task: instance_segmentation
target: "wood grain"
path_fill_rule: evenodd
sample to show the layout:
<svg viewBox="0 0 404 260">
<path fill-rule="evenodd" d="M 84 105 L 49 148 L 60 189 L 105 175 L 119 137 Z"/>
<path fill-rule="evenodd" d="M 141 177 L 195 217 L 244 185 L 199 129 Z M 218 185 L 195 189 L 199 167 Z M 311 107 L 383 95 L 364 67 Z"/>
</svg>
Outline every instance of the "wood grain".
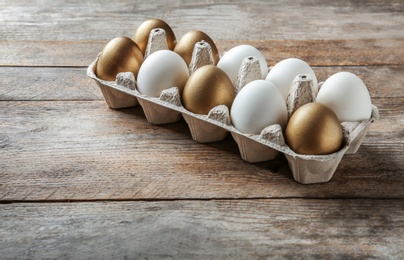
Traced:
<svg viewBox="0 0 404 260">
<path fill-rule="evenodd" d="M 404 254 L 404 200 L 343 200 L 281 199 L 279 200 L 237 200 L 134 202 L 4 204 L 0 205 L 0 243 L 0 255 L 4 258 L 112 259 L 262 259 L 339 259 L 344 258 L 367 259 L 400 259 Z"/>
<path fill-rule="evenodd" d="M 402 0 L 338 1 L 325 0 L 221 1 L 98 1 L 0 1 L 0 259 L 168 259 L 404 259 L 404 91 L 404 6 Z M 337 71 L 350 71 L 361 77 L 369 88 L 373 103 L 379 108 L 381 118 L 373 123 L 357 154 L 344 156 L 332 180 L 325 184 L 302 185 L 294 181 L 284 155 L 268 162 L 252 164 L 244 162 L 240 157 L 237 146 L 231 136 L 220 142 L 201 144 L 193 142 L 185 121 L 159 126 L 147 124 L 141 107 L 119 110 L 108 109 L 97 86 L 85 74 L 85 70 L 110 39 L 120 35 L 132 36 L 138 26 L 151 16 L 167 20 L 179 38 L 191 29 L 198 29 L 210 35 L 222 53 L 237 45 L 250 44 L 262 51 L 270 67 L 283 59 L 293 57 L 301 58 L 313 66 L 320 82 Z"/>
<path fill-rule="evenodd" d="M 3 84 L 0 84 L 0 100 L 75 100 L 99 100 L 103 99 L 102 93 L 96 85 L 90 78 L 86 76 L 86 68 L 60 68 L 38 67 L 0 67 L 0 80 Z"/>
<path fill-rule="evenodd" d="M 226 40 L 214 39 L 220 53 L 222 53 L 238 45 L 244 44 L 248 44 L 253 46 L 260 50 L 266 58 L 269 65 L 273 65 L 284 59 L 294 57 L 299 58 L 304 60 L 313 66 L 354 66 L 377 65 L 404 65 L 404 36 L 400 38 L 365 39 L 339 40 L 256 40 L 252 39 L 242 40 Z M 70 66 L 74 67 L 87 66 L 93 61 L 109 40 L 121 34 L 116 34 L 113 36 L 103 41 L 80 41 L 76 40 L 66 41 L 0 41 L 0 66 L 47 66 L 66 67 Z"/>
<path fill-rule="evenodd" d="M 232 198 L 320 197 L 325 198 L 403 198 L 404 172 L 403 114 L 404 98 L 380 99 L 373 101 L 381 108 L 381 119 L 375 122 L 357 154 L 344 157 L 331 182 L 323 184 L 305 186 L 294 182 L 284 157 L 264 163 L 252 164 L 242 161 L 235 143 L 230 137 L 222 142 L 203 144 L 194 142 L 184 121 L 168 125 L 156 126 L 148 124 L 140 107 L 116 111 L 107 108 L 103 101 L 69 101 L 0 102 L 2 114 L 1 139 L 1 169 L 0 199 L 7 201 L 70 200 L 137 199 Z"/>
<path fill-rule="evenodd" d="M 166 20 L 172 27 L 178 38 L 190 30 L 195 29 L 204 31 L 214 39 L 231 40 L 237 39 L 244 40 L 252 39 L 269 40 L 275 39 L 288 40 L 328 40 L 351 39 L 377 39 L 404 38 L 404 14 L 404 6 L 401 0 L 367 1 L 325 1 L 321 0 L 303 1 L 286 0 L 266 1 L 255 0 L 246 2 L 242 1 L 197 2 L 174 0 L 168 4 L 157 1 L 96 1 L 75 1 L 71 2 L 59 1 L 47 1 L 43 3 L 36 3 L 26 0 L 11 3 L 4 1 L 0 2 L 1 13 L 0 18 L 0 34 L 4 40 L 22 40 L 26 41 L 45 40 L 67 41 L 74 40 L 108 40 L 118 35 L 133 35 L 137 27 L 144 21 L 152 17 L 156 17 Z"/>
</svg>

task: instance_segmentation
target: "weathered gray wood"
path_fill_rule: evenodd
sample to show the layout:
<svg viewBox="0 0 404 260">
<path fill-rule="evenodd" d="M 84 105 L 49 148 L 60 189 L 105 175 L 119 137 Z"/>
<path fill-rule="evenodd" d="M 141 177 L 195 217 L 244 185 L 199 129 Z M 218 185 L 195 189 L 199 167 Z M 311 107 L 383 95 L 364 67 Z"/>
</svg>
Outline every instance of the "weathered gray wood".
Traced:
<svg viewBox="0 0 404 260">
<path fill-rule="evenodd" d="M 340 40 L 258 40 L 252 39 L 238 40 L 228 40 L 214 39 L 218 48 L 221 53 L 241 44 L 248 44 L 253 46 L 260 50 L 266 58 L 269 65 L 273 65 L 284 59 L 293 57 L 302 59 L 314 66 L 349 66 L 382 65 L 404 65 L 404 36 L 400 38 L 362 39 Z M 117 34 L 103 41 L 80 41 L 76 40 L 68 41 L 0 41 L 0 66 L 88 66 L 96 57 L 109 40 L 121 34 Z"/>
<path fill-rule="evenodd" d="M 50 1 L 35 3 L 26 0 L 10 3 L 6 1 L 0 3 L 1 14 L 0 19 L 0 34 L 4 40 L 56 40 L 60 41 L 73 40 L 106 40 L 119 35 L 133 35 L 136 29 L 143 21 L 152 17 L 158 17 L 167 21 L 172 27 L 178 38 L 190 30 L 195 29 L 205 31 L 214 39 L 224 39 L 228 40 L 239 39 L 245 40 L 258 38 L 265 40 L 275 39 L 316 40 L 391 38 L 399 38 L 404 36 L 403 28 L 404 24 L 404 8 L 401 0 L 369 1 L 325 1 L 321 0 L 297 2 L 293 0 L 261 1 L 257 0 L 245 2 L 241 1 L 197 2 L 172 1 L 168 4 L 157 1 L 110 1 L 106 0 L 94 2 L 82 1 L 66 3 L 62 1 Z"/>
<path fill-rule="evenodd" d="M 203 144 L 194 142 L 184 121 L 168 125 L 156 126 L 148 124 L 140 107 L 119 111 L 108 109 L 103 101 L 67 101 L 0 102 L 0 108 L 2 112 L 0 167 L 0 199 L 8 201 L 53 200 L 150 199 L 203 198 L 310 197 L 333 198 L 337 197 L 356 198 L 404 198 L 404 146 L 402 135 L 404 127 L 403 120 L 404 98 L 383 98 L 373 100 L 381 109 L 381 119 L 374 122 L 358 153 L 344 157 L 332 180 L 326 184 L 304 186 L 294 182 L 284 157 L 266 163 L 250 164 L 241 160 L 237 147 L 231 136 L 222 142 Z"/>
<path fill-rule="evenodd" d="M 6 259 L 11 258 L 94 259 L 255 259 L 259 258 L 276 259 L 402 259 L 404 255 L 404 200 L 342 200 L 280 199 L 278 200 L 235 200 L 192 201 L 128 202 L 88 203 L 62 203 L 8 204 L 0 205 L 0 255 Z"/>
<path fill-rule="evenodd" d="M 404 117 L 403 75 L 404 61 L 404 7 L 402 0 L 366 1 L 303 0 L 194 2 L 174 1 L 40 1 L 0 1 L 0 204 L 0 258 L 123 259 L 154 259 L 159 258 L 194 259 L 400 259 L 404 258 Z M 303 185 L 294 182 L 283 155 L 270 162 L 251 164 L 241 161 L 236 144 L 231 137 L 218 143 L 200 144 L 193 142 L 185 121 L 162 126 L 148 125 L 140 107 L 115 111 L 107 108 L 97 87 L 85 74 L 85 69 L 110 39 L 122 35 L 131 36 L 141 22 L 151 17 L 159 17 L 170 23 L 179 38 L 190 29 L 199 29 L 211 36 L 221 52 L 241 44 L 253 45 L 263 52 L 269 65 L 290 57 L 301 58 L 314 67 L 320 81 L 337 71 L 346 70 L 359 75 L 368 86 L 374 104 L 379 107 L 381 119 L 373 123 L 358 153 L 344 157 L 331 181 L 325 184 Z"/>
<path fill-rule="evenodd" d="M 96 85 L 93 80 L 86 76 L 86 68 L 59 68 L 37 67 L 0 67 L 0 100 L 98 100 L 103 99 L 102 93 Z"/>
</svg>

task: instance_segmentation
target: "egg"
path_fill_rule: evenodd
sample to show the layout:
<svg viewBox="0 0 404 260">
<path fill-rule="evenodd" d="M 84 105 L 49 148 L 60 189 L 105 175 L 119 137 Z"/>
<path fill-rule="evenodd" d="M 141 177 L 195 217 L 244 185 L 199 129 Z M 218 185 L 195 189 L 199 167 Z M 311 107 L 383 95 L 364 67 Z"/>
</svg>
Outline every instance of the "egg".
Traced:
<svg viewBox="0 0 404 260">
<path fill-rule="evenodd" d="M 211 109 L 219 105 L 225 105 L 230 109 L 235 96 L 233 86 L 227 75 L 219 68 L 213 65 L 206 65 L 197 69 L 189 78 L 183 90 L 182 101 L 184 107 L 191 112 L 198 114 L 208 114 Z"/>
<path fill-rule="evenodd" d="M 330 154 L 339 150 L 342 146 L 343 136 L 342 128 L 339 120 L 335 113 L 328 107 L 319 103 L 313 102 L 304 105 L 295 111 L 289 120 L 285 132 L 285 140 L 286 142 L 292 150 L 299 154 L 312 155 L 323 155 Z"/>
<path fill-rule="evenodd" d="M 189 76 L 188 68 L 183 59 L 175 52 L 168 50 L 160 50 L 149 55 L 144 61 L 141 67 L 140 67 L 137 79 L 137 89 L 141 94 L 152 97 L 159 97 L 163 90 L 173 87 L 178 87 L 180 94 Z"/>
<path fill-rule="evenodd" d="M 222 56 L 217 65 L 220 68 L 228 75 L 231 80 L 233 84 L 236 84 L 238 74 L 239 74 L 240 67 L 245 57 L 246 58 L 252 56 L 258 59 L 259 61 L 261 72 L 261 79 L 265 79 L 267 75 L 268 71 L 268 67 L 265 58 L 261 52 L 253 46 L 247 45 L 241 45 L 234 47 L 228 51 Z"/>
<path fill-rule="evenodd" d="M 192 30 L 183 35 L 173 50 L 177 53 L 184 59 L 187 65 L 189 65 L 192 59 L 192 56 L 195 44 L 201 41 L 203 41 L 207 42 L 210 46 L 212 51 L 212 55 L 214 62 L 215 66 L 216 65 L 220 58 L 218 50 L 215 44 L 211 38 L 205 33 L 201 31 L 196 30 Z"/>
<path fill-rule="evenodd" d="M 360 78 L 354 74 L 349 72 L 338 72 L 330 77 L 324 82 L 319 91 L 316 100 L 316 102 L 323 104 L 327 106 L 334 111 L 341 122 L 346 121 L 358 121 L 367 120 L 371 117 L 372 109 L 370 95 L 366 86 Z"/>
<path fill-rule="evenodd" d="M 294 58 L 289 58 L 279 62 L 271 69 L 265 79 L 276 85 L 280 90 L 286 101 L 287 97 L 293 81 L 297 75 L 302 74 L 308 74 L 312 77 L 313 81 L 313 92 L 315 95 L 317 94 L 318 84 L 317 78 L 312 68 L 304 61 L 300 59 Z"/>
<path fill-rule="evenodd" d="M 176 37 L 171 27 L 164 21 L 160 19 L 151 19 L 147 20 L 140 25 L 137 29 L 132 39 L 137 43 L 143 54 L 144 56 L 146 51 L 146 50 L 150 33 L 153 29 L 160 28 L 165 30 L 165 32 L 167 39 L 167 45 L 169 50 L 174 50 L 174 48 L 177 42 Z"/>
<path fill-rule="evenodd" d="M 279 124 L 283 129 L 286 125 L 287 121 L 287 111 L 286 104 L 281 93 L 275 85 L 268 81 L 262 80 L 255 80 L 244 86 L 237 95 L 231 108 L 230 115 L 232 124 L 236 129 L 245 134 L 258 134 L 266 127 L 275 124 Z"/>
<path fill-rule="evenodd" d="M 132 72 L 136 76 L 141 65 L 143 61 L 143 55 L 138 46 L 134 41 L 127 37 L 121 36 L 122 37 L 117 37 L 108 42 L 101 52 L 98 60 L 96 65 L 95 72 L 98 78 L 108 81 L 115 81 L 117 74 L 123 72 Z"/>
</svg>

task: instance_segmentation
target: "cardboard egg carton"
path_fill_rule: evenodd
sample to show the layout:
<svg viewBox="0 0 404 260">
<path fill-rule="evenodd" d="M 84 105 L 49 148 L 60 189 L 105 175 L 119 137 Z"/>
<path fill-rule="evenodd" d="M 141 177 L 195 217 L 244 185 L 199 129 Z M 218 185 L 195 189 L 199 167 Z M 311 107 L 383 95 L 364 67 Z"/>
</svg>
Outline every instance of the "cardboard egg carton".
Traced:
<svg viewBox="0 0 404 260">
<path fill-rule="evenodd" d="M 94 72 L 99 55 L 96 60 L 91 63 L 87 70 L 87 75 L 94 80 L 101 90 L 108 106 L 113 109 L 132 107 L 138 104 L 143 108 L 147 121 L 152 124 L 164 124 L 176 122 L 183 118 L 187 122 L 193 139 L 198 142 L 203 143 L 221 141 L 230 133 L 237 144 L 243 160 L 253 163 L 275 159 L 279 153 L 284 153 L 294 178 L 299 183 L 306 184 L 327 182 L 331 179 L 344 154 L 351 154 L 357 151 L 374 119 L 378 119 L 379 115 L 378 108 L 372 105 L 372 117 L 368 120 L 360 122 L 342 122 L 344 137 L 343 147 L 337 152 L 326 155 L 305 155 L 297 154 L 286 145 L 280 125 L 271 125 L 262 130 L 260 134 L 254 135 L 242 133 L 231 125 L 229 110 L 226 106 L 222 105 L 212 108 L 208 115 L 202 115 L 193 113 L 182 107 L 180 94 L 176 86 L 162 91 L 160 97 L 148 97 L 138 92 L 134 76 L 131 72 L 119 73 L 114 81 L 105 81 L 97 77 Z M 244 75 L 239 75 L 239 82 L 244 80 L 246 84 L 255 78 L 250 75 L 258 70 L 252 66 L 250 70 L 245 70 L 247 64 L 243 63 Z M 308 75 L 299 75 L 294 82 L 298 86 L 307 85 Z M 255 59 L 248 57 L 243 61 L 253 63 Z M 297 103 L 295 98 L 288 103 Z M 238 84 L 236 90 L 243 87 Z"/>
</svg>

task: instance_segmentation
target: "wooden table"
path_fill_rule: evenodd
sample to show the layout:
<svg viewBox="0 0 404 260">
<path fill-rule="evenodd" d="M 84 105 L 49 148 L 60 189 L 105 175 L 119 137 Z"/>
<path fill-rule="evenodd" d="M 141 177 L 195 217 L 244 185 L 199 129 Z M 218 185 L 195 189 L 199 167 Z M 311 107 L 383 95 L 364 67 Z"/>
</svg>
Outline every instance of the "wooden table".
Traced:
<svg viewBox="0 0 404 260">
<path fill-rule="evenodd" d="M 144 1 L 42 1 L 37 4 L 25 1 L 2 0 L 0 4 L 0 220 L 0 258 L 139 259 L 173 258 L 178 259 L 301 259 L 311 258 L 404 259 L 404 5 L 403 1 L 250 1 L 246 3 L 235 1 L 208 1 L 204 3 Z M 251 164 L 241 160 L 236 143 L 230 136 L 221 142 L 202 144 L 193 141 L 185 121 L 158 126 L 147 123 L 141 107 L 118 110 L 108 109 L 95 82 L 86 76 L 86 69 L 109 40 L 120 35 L 132 36 L 138 26 L 149 17 L 161 17 L 171 25 L 178 38 L 191 29 L 200 29 L 213 37 L 221 53 L 239 44 L 251 44 L 263 52 L 269 65 L 290 57 L 302 58 L 312 66 L 321 82 L 338 71 L 350 71 L 361 77 L 369 89 L 373 104 L 380 109 L 380 119 L 373 123 L 360 149 L 356 154 L 344 156 L 331 181 L 323 184 L 303 185 L 294 181 L 283 154 L 272 161 Z"/>
</svg>

